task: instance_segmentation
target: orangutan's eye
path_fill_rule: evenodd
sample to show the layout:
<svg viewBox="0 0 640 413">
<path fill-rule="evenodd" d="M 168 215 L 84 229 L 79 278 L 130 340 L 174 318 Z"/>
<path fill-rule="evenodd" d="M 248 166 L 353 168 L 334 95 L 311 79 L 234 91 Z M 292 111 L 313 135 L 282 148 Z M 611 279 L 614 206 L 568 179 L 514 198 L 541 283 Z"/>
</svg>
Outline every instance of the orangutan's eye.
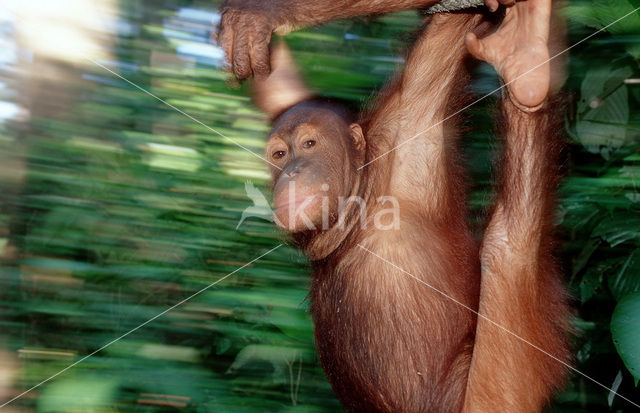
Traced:
<svg viewBox="0 0 640 413">
<path fill-rule="evenodd" d="M 286 154 L 286 151 L 281 150 L 273 153 L 272 156 L 275 159 L 279 159 L 283 158 Z"/>
<path fill-rule="evenodd" d="M 314 140 L 308 140 L 302 144 L 303 148 L 308 149 L 313 147 L 314 145 L 315 147 L 316 141 Z"/>
</svg>

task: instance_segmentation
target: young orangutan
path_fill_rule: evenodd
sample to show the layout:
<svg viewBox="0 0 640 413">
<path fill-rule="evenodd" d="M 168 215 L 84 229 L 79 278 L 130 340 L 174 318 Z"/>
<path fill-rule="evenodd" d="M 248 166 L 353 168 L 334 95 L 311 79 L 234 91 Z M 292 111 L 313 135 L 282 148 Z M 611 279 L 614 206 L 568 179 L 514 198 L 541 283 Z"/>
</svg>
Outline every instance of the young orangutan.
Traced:
<svg viewBox="0 0 640 413">
<path fill-rule="evenodd" d="M 562 125 L 558 116 L 562 109 L 555 95 L 559 85 L 548 63 L 549 48 L 556 49 L 562 44 L 562 35 L 549 36 L 551 0 L 530 0 L 510 6 L 501 25 L 490 36 L 481 14 L 450 13 L 434 16 L 412 50 L 403 73 L 382 92 L 375 107 L 356 121 L 343 107 L 314 98 L 300 80 L 285 49 L 277 48 L 273 54 L 273 71 L 269 77 L 269 44 L 271 33 L 336 18 L 429 6 L 435 1 L 385 0 L 356 1 L 232 0 L 224 4 L 219 38 L 239 78 L 256 74 L 256 101 L 274 120 L 265 155 L 272 169 L 276 219 L 312 260 L 312 309 L 318 353 L 330 383 L 347 410 L 366 412 L 541 412 L 554 390 L 563 385 L 568 352 L 565 336 L 567 328 L 564 293 L 551 257 L 552 239 L 553 194 L 558 178 L 557 161 Z M 469 100 L 464 91 L 469 79 L 469 51 L 476 57 L 491 62 L 508 85 L 502 104 L 503 156 L 494 209 L 480 248 L 474 242 L 467 223 L 465 180 L 457 143 L 459 118 L 455 115 Z M 392 198 L 398 203 L 397 223 L 379 213 L 386 206 L 379 200 Z M 363 203 L 340 204 L 341 199 L 356 195 Z"/>
</svg>

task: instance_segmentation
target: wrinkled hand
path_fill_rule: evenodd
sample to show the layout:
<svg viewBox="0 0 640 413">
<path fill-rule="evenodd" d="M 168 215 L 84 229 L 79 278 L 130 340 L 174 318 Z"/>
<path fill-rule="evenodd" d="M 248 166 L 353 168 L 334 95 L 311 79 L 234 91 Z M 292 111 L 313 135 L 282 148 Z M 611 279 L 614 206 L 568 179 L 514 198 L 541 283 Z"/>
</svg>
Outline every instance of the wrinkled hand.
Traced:
<svg viewBox="0 0 640 413">
<path fill-rule="evenodd" d="M 245 79 L 253 75 L 262 79 L 270 74 L 270 59 L 269 46 L 272 34 L 277 26 L 274 16 L 270 16 L 263 2 L 260 8 L 260 2 L 249 0 L 225 0 L 221 7 L 221 18 L 219 32 L 217 36 L 218 43 L 225 52 L 234 74 L 240 79 Z"/>
</svg>

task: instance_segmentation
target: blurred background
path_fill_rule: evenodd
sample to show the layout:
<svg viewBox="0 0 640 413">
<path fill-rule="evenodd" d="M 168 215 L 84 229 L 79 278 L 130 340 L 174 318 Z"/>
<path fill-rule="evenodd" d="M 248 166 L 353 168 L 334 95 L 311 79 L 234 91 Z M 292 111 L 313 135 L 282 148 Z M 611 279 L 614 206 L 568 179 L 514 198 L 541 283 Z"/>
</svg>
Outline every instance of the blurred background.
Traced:
<svg viewBox="0 0 640 413">
<path fill-rule="evenodd" d="M 223 135 L 261 155 L 269 124 L 251 103 L 246 85 L 234 85 L 223 66 L 223 52 L 208 39 L 219 20 L 218 1 L 176 0 L 0 0 L 0 404 L 6 412 L 329 412 L 341 410 L 319 366 L 314 350 L 308 298 L 308 262 L 267 219 L 251 217 L 239 224 L 242 211 L 253 204 L 244 189 L 247 181 L 267 194 L 268 174 L 264 162 L 221 136 Z M 557 219 L 561 237 L 559 256 L 574 303 L 575 365 L 580 371 L 640 404 L 640 211 L 640 15 L 637 11 L 570 52 L 569 106 L 565 121 L 569 147 Z M 291 34 L 287 40 L 308 83 L 323 94 L 364 105 L 395 69 L 402 67 L 404 51 L 421 22 L 416 12 L 404 12 L 373 19 L 339 21 Z M 468 110 L 470 128 L 464 143 L 473 183 L 472 216 L 478 228 L 490 199 L 491 167 L 496 147 L 492 124 L 495 97 Z M 580 375 L 573 375 L 568 387 L 554 399 L 552 412 L 635 412 L 638 408 Z M 639 7 L 640 0 L 573 0 L 567 10 L 571 45 Z M 234 271 L 228 278 L 86 359 L 82 358 Z M 480 66 L 473 87 L 477 93 L 488 93 L 500 84 L 490 67 Z M 10 403 L 4 404 L 79 360 L 83 361 Z M 284 241 L 284 246 L 237 270 Z M 179 112 L 134 85 L 173 105 Z"/>
</svg>

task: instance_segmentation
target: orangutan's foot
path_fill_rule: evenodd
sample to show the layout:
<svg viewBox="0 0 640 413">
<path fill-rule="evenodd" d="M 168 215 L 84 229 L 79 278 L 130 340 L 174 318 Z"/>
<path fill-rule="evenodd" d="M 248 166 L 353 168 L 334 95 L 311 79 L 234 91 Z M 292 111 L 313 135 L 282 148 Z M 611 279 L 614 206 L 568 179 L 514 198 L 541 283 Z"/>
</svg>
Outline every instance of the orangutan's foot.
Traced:
<svg viewBox="0 0 640 413">
<path fill-rule="evenodd" d="M 512 100 L 520 109 L 531 112 L 540 108 L 549 94 L 551 80 L 550 76 L 549 49 L 548 45 L 551 13 L 551 0 L 525 0 L 517 3 L 506 10 L 506 15 L 498 30 L 484 38 L 480 39 L 473 33 L 468 33 L 465 40 L 470 53 L 477 58 L 492 64 L 507 86 Z"/>
</svg>

